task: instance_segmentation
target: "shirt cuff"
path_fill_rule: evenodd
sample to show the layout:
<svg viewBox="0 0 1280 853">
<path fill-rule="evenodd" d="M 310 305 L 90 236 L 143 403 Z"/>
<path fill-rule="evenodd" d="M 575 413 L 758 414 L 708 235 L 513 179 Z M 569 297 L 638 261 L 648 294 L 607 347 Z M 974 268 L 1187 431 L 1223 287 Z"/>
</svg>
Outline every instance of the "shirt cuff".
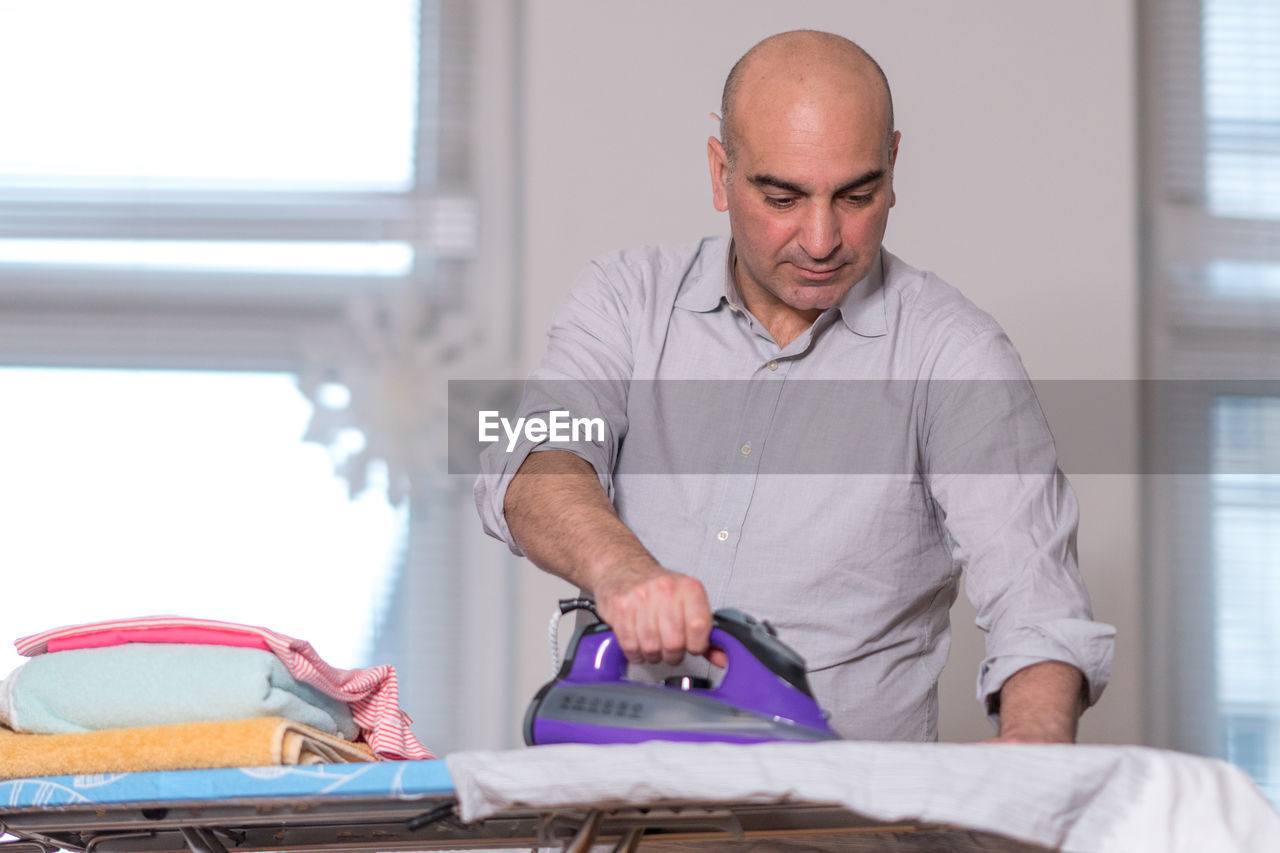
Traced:
<svg viewBox="0 0 1280 853">
<path fill-rule="evenodd" d="M 977 696 L 994 728 L 999 731 L 999 713 L 994 701 L 1005 681 L 1015 673 L 1034 664 L 1050 661 L 1062 662 L 1075 667 L 1083 674 L 1085 681 L 1086 708 L 1096 703 L 1110 679 L 1116 629 L 1108 624 L 1085 619 L 1067 618 L 1018 627 L 998 639 L 988 641 L 988 655 L 981 664 L 977 682 Z"/>
</svg>

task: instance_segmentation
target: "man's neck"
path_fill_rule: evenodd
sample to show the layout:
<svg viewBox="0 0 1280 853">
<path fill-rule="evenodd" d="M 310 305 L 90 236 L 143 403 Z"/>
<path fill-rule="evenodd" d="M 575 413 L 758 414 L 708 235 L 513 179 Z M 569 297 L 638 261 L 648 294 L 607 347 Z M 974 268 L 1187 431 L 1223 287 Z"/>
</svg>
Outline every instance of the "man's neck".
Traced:
<svg viewBox="0 0 1280 853">
<path fill-rule="evenodd" d="M 731 280 L 744 306 L 771 336 L 780 349 L 784 349 L 813 325 L 817 318 L 823 313 L 821 309 L 799 310 L 785 303 L 759 287 L 742 287 L 739 281 L 739 272 L 735 255 L 730 262 Z"/>
<path fill-rule="evenodd" d="M 811 327 L 822 311 L 818 309 L 803 312 L 779 302 L 772 305 L 758 306 L 745 299 L 743 304 L 761 324 L 781 349 L 785 349 L 789 344 Z"/>
</svg>

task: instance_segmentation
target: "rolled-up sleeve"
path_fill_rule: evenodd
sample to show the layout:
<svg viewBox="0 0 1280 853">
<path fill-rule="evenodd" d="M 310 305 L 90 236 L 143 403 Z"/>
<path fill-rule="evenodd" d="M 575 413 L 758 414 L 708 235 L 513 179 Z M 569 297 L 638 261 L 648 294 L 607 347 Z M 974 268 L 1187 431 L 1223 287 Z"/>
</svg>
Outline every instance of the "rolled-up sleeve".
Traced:
<svg viewBox="0 0 1280 853">
<path fill-rule="evenodd" d="M 1115 628 L 1094 620 L 1089 599 L 1078 569 L 1075 535 L 1078 511 L 1074 494 L 1064 475 L 1057 471 L 1044 474 L 959 474 L 940 478 L 932 484 L 936 501 L 947 507 L 945 525 L 954 556 L 966 571 L 966 590 L 977 611 L 977 624 L 986 634 L 986 655 L 977 674 L 977 695 L 995 723 L 999 719 L 994 699 L 1009 676 L 1026 667 L 1045 661 L 1060 661 L 1078 668 L 1086 678 L 1088 704 L 1096 702 L 1110 678 Z"/>
<path fill-rule="evenodd" d="M 593 262 L 576 280 L 554 315 L 544 356 L 528 378 L 515 417 L 547 423 L 558 417 L 569 439 L 556 442 L 549 436 L 531 439 L 525 430 L 509 442 L 495 442 L 480 455 L 480 471 L 472 493 L 485 532 L 505 542 L 515 555 L 523 556 L 506 523 L 503 507 L 509 483 L 530 453 L 542 450 L 564 450 L 578 455 L 593 467 L 609 497 L 613 497 L 612 473 L 620 443 L 627 430 L 626 402 L 633 348 L 628 319 L 633 307 L 628 304 L 628 292 L 597 263 Z"/>
<path fill-rule="evenodd" d="M 1095 620 L 1078 565 L 1076 541 L 1079 513 L 1074 491 L 1058 466 L 1053 439 L 1029 380 L 1007 338 L 997 330 L 971 340 L 957 370 L 963 374 L 988 376 L 992 379 L 933 381 L 928 388 L 922 456 L 928 487 L 953 557 L 966 574 L 966 590 L 977 611 L 977 624 L 986 636 L 986 654 L 977 676 L 977 693 L 993 723 L 998 724 L 998 703 L 994 701 L 1005 681 L 1018 670 L 1045 661 L 1061 661 L 1079 669 L 1087 682 L 1088 704 L 1096 702 L 1110 678 L 1115 627 Z"/>
</svg>

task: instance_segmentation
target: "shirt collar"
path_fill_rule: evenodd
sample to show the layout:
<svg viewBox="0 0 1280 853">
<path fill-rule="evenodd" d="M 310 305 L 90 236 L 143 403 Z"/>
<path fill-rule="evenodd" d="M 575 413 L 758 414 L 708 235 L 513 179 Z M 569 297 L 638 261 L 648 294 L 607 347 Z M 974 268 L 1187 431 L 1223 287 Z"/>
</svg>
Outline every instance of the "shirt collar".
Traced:
<svg viewBox="0 0 1280 853">
<path fill-rule="evenodd" d="M 676 307 L 696 312 L 708 312 L 717 309 L 723 300 L 731 306 L 741 308 L 740 301 L 733 286 L 731 273 L 732 241 L 726 237 L 707 241 L 707 250 L 700 254 L 698 261 L 687 277 L 674 303 Z"/>
<path fill-rule="evenodd" d="M 863 337 L 877 337 L 887 334 L 883 280 L 884 250 L 878 250 L 876 259 L 872 264 L 868 274 L 848 291 L 837 307 L 844 323 L 849 330 Z"/>
<path fill-rule="evenodd" d="M 720 239 L 711 244 L 690 273 L 675 302 L 675 307 L 696 312 L 709 312 L 718 308 L 725 301 L 730 307 L 743 310 L 740 298 L 733 284 L 731 270 L 732 240 Z M 883 276 L 884 253 L 880 250 L 867 275 L 850 289 L 836 308 L 848 330 L 865 337 L 874 337 L 886 334 Z"/>
</svg>

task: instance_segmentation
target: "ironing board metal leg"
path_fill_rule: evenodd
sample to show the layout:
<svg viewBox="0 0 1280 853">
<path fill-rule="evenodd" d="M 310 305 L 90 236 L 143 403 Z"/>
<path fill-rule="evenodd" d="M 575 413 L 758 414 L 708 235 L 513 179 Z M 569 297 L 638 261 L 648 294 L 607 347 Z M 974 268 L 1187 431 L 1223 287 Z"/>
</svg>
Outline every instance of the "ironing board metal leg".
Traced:
<svg viewBox="0 0 1280 853">
<path fill-rule="evenodd" d="M 626 832 L 619 840 L 611 853 L 634 853 L 638 850 L 644 830 L 640 827 L 634 827 Z"/>
<path fill-rule="evenodd" d="M 604 814 L 599 810 L 592 810 L 587 816 L 579 830 L 566 846 L 564 853 L 588 853 L 594 841 Z"/>
<path fill-rule="evenodd" d="M 191 853 L 228 853 L 227 849 L 211 831 L 198 827 L 181 827 L 180 831 Z"/>
</svg>

